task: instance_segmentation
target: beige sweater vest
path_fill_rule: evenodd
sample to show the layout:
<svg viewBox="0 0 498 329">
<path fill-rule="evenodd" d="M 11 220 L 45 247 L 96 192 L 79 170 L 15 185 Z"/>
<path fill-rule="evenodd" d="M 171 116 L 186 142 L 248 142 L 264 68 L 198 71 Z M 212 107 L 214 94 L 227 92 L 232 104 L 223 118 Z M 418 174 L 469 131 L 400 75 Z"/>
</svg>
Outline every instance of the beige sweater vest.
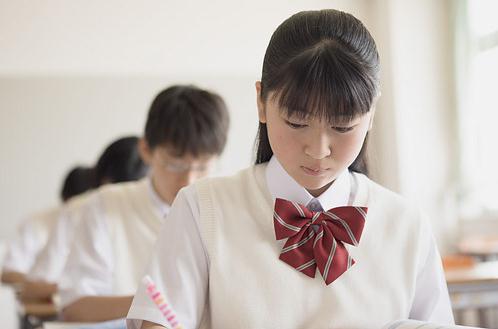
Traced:
<svg viewBox="0 0 498 329">
<path fill-rule="evenodd" d="M 200 207 L 201 233 L 206 244 L 209 261 L 209 283 L 208 310 L 200 327 L 218 329 L 230 328 L 287 329 L 299 328 L 316 329 L 380 328 L 387 322 L 408 316 L 414 295 L 417 272 L 427 255 L 430 238 L 428 223 L 422 220 L 418 211 L 408 205 L 398 196 L 371 181 L 363 175 L 354 174 L 358 185 L 358 192 L 353 204 L 369 207 L 367 219 L 359 246 L 347 248 L 357 263 L 328 287 L 317 270 L 315 278 L 309 278 L 278 259 L 284 241 L 276 241 L 272 219 L 273 201 L 266 185 L 265 174 L 266 163 L 245 170 L 234 176 L 203 180 L 196 184 Z"/>
<path fill-rule="evenodd" d="M 103 214 L 109 229 L 109 237 L 114 257 L 112 278 L 113 286 L 112 293 L 118 295 L 130 295 L 136 292 L 137 285 L 140 281 L 144 270 L 154 246 L 163 220 L 158 208 L 151 199 L 147 180 L 143 179 L 141 181 L 115 184 L 103 189 L 100 196 Z"/>
</svg>

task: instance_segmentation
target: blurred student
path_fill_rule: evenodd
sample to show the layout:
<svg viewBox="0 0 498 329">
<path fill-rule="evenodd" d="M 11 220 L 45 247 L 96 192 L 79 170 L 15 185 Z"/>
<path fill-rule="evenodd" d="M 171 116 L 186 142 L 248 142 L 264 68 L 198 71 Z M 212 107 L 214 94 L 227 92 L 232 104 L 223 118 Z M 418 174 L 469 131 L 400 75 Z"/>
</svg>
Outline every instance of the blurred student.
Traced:
<svg viewBox="0 0 498 329">
<path fill-rule="evenodd" d="M 74 237 L 75 230 L 81 217 L 81 208 L 85 201 L 92 193 L 85 193 L 70 200 L 60 212 L 56 222 L 51 232 L 47 243 L 41 252 L 29 274 L 21 293 L 23 299 L 40 300 L 50 298 L 57 290 L 57 282 L 64 267 L 71 243 Z M 147 174 L 148 166 L 142 161 L 138 149 L 138 136 L 126 136 L 113 141 L 103 152 L 96 163 L 93 176 L 94 185 L 97 187 L 105 184 L 126 182 L 139 180 Z"/>
<path fill-rule="evenodd" d="M 17 234 L 8 244 L 2 271 L 1 279 L 3 283 L 10 284 L 19 284 L 23 283 L 28 273 L 32 268 L 39 254 L 47 242 L 50 230 L 52 229 L 60 212 L 60 206 L 56 206 L 31 215 L 20 223 Z M 94 188 L 94 169 L 79 166 L 74 168 L 66 175 L 60 195 L 62 202 L 66 202 L 71 198 L 88 190 Z"/>
<path fill-rule="evenodd" d="M 191 86 L 173 86 L 158 94 L 151 105 L 146 122 L 144 138 L 140 140 L 140 150 L 142 157 L 151 169 L 148 178 L 134 183 L 117 184 L 103 187 L 94 192 L 85 203 L 81 221 L 74 239 L 68 260 L 60 281 L 60 292 L 63 319 L 67 321 L 102 321 L 122 318 L 126 316 L 143 269 L 155 242 L 159 229 L 180 189 L 198 179 L 207 175 L 215 160 L 222 152 L 226 143 L 229 118 L 224 101 L 217 94 Z"/>
<path fill-rule="evenodd" d="M 141 179 L 146 176 L 149 168 L 142 159 L 139 152 L 139 138 L 135 136 L 126 136 L 116 140 L 106 148 L 98 160 L 95 166 L 95 176 L 98 186 L 108 183 L 116 183 L 134 181 Z"/>
<path fill-rule="evenodd" d="M 95 167 L 76 166 L 67 175 L 60 193 L 63 203 L 69 202 L 69 199 L 84 193 L 98 186 L 95 179 Z"/>
</svg>

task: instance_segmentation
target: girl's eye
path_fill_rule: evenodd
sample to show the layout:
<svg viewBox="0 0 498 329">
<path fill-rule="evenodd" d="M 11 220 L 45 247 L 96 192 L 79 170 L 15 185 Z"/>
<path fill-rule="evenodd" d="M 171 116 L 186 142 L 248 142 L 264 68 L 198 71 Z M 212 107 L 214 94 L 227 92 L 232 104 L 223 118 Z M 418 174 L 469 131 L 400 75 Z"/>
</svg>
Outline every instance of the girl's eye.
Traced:
<svg viewBox="0 0 498 329">
<path fill-rule="evenodd" d="M 334 130 L 340 133 L 345 133 L 350 131 L 355 127 L 353 126 L 349 127 L 332 127 Z"/>
<path fill-rule="evenodd" d="M 286 121 L 287 125 L 291 126 L 290 127 L 294 129 L 298 129 L 306 127 L 308 125 L 303 124 L 299 124 L 290 122 L 291 121 Z"/>
</svg>

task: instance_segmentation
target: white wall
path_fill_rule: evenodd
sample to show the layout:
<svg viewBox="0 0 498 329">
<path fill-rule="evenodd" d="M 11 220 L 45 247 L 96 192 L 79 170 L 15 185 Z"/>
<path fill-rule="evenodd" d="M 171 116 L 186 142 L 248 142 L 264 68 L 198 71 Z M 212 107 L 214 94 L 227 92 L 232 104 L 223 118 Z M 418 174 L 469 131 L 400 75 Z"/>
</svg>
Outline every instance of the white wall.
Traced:
<svg viewBox="0 0 498 329">
<path fill-rule="evenodd" d="M 126 75 L 136 73 L 196 76 L 206 74 L 220 75 L 255 76 L 260 72 L 263 54 L 272 32 L 281 21 L 297 11 L 305 9 L 338 8 L 357 14 L 362 19 L 368 14 L 363 9 L 365 0 L 321 0 L 297 1 L 275 0 L 234 1 L 226 0 L 203 1 L 185 0 L 180 1 L 156 0 L 138 2 L 130 0 L 85 1 L 45 0 L 40 1 L 20 0 L 0 0 L 0 38 L 1 42 L 0 61 L 0 73 L 25 74 L 49 74 L 72 73 L 88 75 L 109 74 Z"/>
<path fill-rule="evenodd" d="M 257 118 L 253 103 L 253 78 L 213 78 L 177 79 L 154 77 L 130 77 L 52 77 L 6 78 L 0 79 L 0 113 L 2 150 L 0 157 L 2 165 L 1 178 L 2 235 L 6 236 L 13 227 L 17 219 L 29 212 L 57 202 L 57 198 L 63 176 L 70 166 L 78 164 L 93 164 L 107 143 L 124 134 L 141 134 L 147 110 L 154 95 L 162 88 L 173 83 L 195 81 L 199 86 L 215 90 L 223 95 L 231 111 L 232 123 L 227 149 L 217 168 L 217 173 L 229 173 L 250 163 L 251 149 L 257 126 Z"/>
<path fill-rule="evenodd" d="M 62 178 L 69 167 L 80 162 L 91 164 L 106 144 L 115 138 L 128 133 L 141 133 L 147 109 L 155 93 L 171 83 L 192 82 L 217 91 L 224 96 L 231 110 L 232 124 L 227 148 L 217 173 L 229 173 L 249 164 L 257 125 L 253 82 L 259 78 L 264 51 L 272 32 L 283 19 L 302 9 L 337 8 L 353 13 L 369 25 L 368 0 L 347 1 L 311 0 L 306 2 L 257 0 L 249 2 L 223 0 L 213 1 L 112 1 L 0 0 L 0 239 L 10 236 L 21 217 L 31 212 L 56 203 Z"/>
<path fill-rule="evenodd" d="M 79 162 L 92 163 L 107 142 L 125 133 L 141 133 L 147 108 L 155 93 L 171 83 L 192 82 L 219 92 L 226 98 L 233 116 L 229 142 L 217 173 L 229 173 L 249 164 L 257 125 L 253 82 L 259 78 L 264 51 L 273 30 L 285 18 L 301 9 L 337 8 L 353 13 L 367 25 L 377 42 L 382 64 L 382 93 L 371 138 L 373 177 L 381 183 L 420 204 L 431 216 L 439 241 L 448 245 L 456 229 L 456 214 L 452 211 L 455 176 L 455 129 L 452 60 L 451 1 L 371 0 L 254 1 L 246 2 L 224 0 L 210 1 L 172 1 L 158 0 L 142 2 L 115 0 L 104 1 L 0 0 L 0 238 L 11 235 L 19 219 L 29 212 L 56 203 L 62 177 L 70 166 Z"/>
<path fill-rule="evenodd" d="M 381 119 L 382 129 L 389 129 L 388 137 L 383 131 L 384 137 L 378 147 L 385 158 L 380 164 L 390 166 L 396 174 L 396 178 L 390 178 L 393 188 L 420 206 L 431 218 L 440 246 L 445 251 L 454 246 L 457 229 L 457 211 L 455 203 L 458 163 L 457 159 L 458 141 L 454 88 L 453 59 L 452 2 L 448 0 L 438 1 L 380 0 L 372 5 L 372 23 L 380 34 L 381 45 L 384 51 L 383 94 L 380 106 L 389 113 L 387 118 Z M 381 174 L 386 175 L 385 169 Z"/>
</svg>

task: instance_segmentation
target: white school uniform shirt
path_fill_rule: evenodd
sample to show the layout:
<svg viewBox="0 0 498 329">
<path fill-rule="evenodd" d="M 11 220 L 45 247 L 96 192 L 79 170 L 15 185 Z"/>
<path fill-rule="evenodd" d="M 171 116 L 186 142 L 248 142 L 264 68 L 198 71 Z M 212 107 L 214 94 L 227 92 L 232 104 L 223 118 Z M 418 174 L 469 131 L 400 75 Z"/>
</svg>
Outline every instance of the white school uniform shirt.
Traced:
<svg viewBox="0 0 498 329">
<path fill-rule="evenodd" d="M 147 177 L 139 181 L 114 184 L 104 186 L 98 189 L 86 203 L 80 223 L 77 228 L 68 258 L 59 283 L 60 304 L 62 308 L 85 296 L 124 296 L 133 294 L 156 240 L 159 229 L 170 208 L 168 204 L 162 201 L 153 188 L 151 179 Z"/>
<path fill-rule="evenodd" d="M 173 205 L 167 221 L 163 226 L 150 264 L 146 271 L 165 295 L 167 301 L 175 311 L 184 328 L 320 328 L 373 328 L 374 319 L 379 327 L 392 320 L 407 318 L 444 323 L 453 323 L 452 312 L 439 254 L 428 224 L 420 225 L 415 221 L 409 225 L 424 228 L 413 233 L 417 238 L 409 238 L 406 244 L 417 246 L 417 250 L 406 250 L 406 260 L 403 240 L 396 246 L 389 245 L 372 256 L 370 249 L 378 249 L 384 242 L 377 240 L 375 224 L 383 212 L 390 218 L 403 220 L 406 215 L 393 206 L 385 209 L 369 209 L 363 234 L 358 247 L 347 248 L 357 263 L 329 286 L 325 286 L 319 272 L 313 280 L 278 259 L 284 241 L 274 241 L 272 210 L 266 210 L 266 218 L 248 218 L 236 211 L 227 212 L 234 214 L 222 223 L 206 224 L 201 221 L 210 219 L 200 213 L 201 207 L 213 217 L 222 217 L 226 210 L 234 207 L 232 199 L 226 204 L 204 203 L 204 191 L 211 190 L 216 197 L 224 194 L 215 188 L 223 188 L 224 182 L 204 180 L 180 191 Z M 287 174 L 274 156 L 267 164 L 259 165 L 225 181 L 229 195 L 235 195 L 237 189 L 243 191 L 241 203 L 254 203 L 251 211 L 265 208 L 278 197 L 297 202 L 318 210 L 351 204 L 367 207 L 370 190 L 376 192 L 372 199 L 388 195 L 398 202 L 397 196 L 372 182 L 362 175 L 343 172 L 327 190 L 315 199 Z M 140 328 L 143 319 L 169 328 L 163 316 L 141 286 L 137 291 L 127 318 L 128 328 Z M 264 196 L 250 195 L 250 186 L 259 176 Z M 411 231 L 395 232 L 399 228 L 382 227 L 383 235 L 398 234 L 403 238 L 412 236 Z M 362 204 L 355 203 L 358 184 L 362 191 Z M 259 257 L 269 265 L 263 268 L 251 268 L 253 262 L 258 267 Z M 334 310 L 343 308 L 351 313 L 335 314 Z M 389 253 L 399 256 L 389 265 Z M 226 239 L 226 231 L 237 237 Z M 278 291 L 282 296 L 271 295 L 271 291 Z M 281 308 L 284 304 L 289 306 L 289 312 Z M 246 234 L 252 238 L 249 243 L 245 239 Z M 389 207 L 389 203 L 379 202 L 384 207 Z M 297 303 L 302 309 L 292 309 Z M 327 311 L 318 312 L 324 305 Z M 241 257 L 231 258 L 232 253 Z M 237 236 L 237 224 L 241 227 Z M 352 300 L 349 293 L 358 298 Z M 333 316 L 333 325 L 328 317 Z M 265 253 L 252 251 L 261 249 Z M 329 294 L 323 298 L 322 292 Z"/>
<path fill-rule="evenodd" d="M 3 266 L 3 271 L 13 271 L 28 274 L 40 253 L 46 244 L 48 240 L 49 233 L 55 224 L 62 207 L 54 207 L 33 215 L 23 220 L 18 229 L 16 236 L 8 244 Z"/>
<path fill-rule="evenodd" d="M 82 217 L 84 205 L 91 197 L 93 192 L 90 191 L 74 197 L 67 201 L 60 211 L 55 224 L 50 232 L 47 243 L 41 251 L 27 278 L 32 281 L 58 282 L 67 259 L 77 226 Z"/>
</svg>

